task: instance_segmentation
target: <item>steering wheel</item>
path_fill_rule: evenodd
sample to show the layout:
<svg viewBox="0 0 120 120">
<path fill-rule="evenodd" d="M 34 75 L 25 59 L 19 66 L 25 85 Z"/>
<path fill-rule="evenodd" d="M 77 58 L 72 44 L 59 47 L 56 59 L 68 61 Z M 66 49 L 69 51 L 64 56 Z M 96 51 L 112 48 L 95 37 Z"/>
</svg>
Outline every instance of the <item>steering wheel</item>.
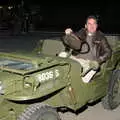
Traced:
<svg viewBox="0 0 120 120">
<path fill-rule="evenodd" d="M 79 54 L 85 54 L 89 52 L 90 51 L 90 47 L 88 43 L 86 41 L 82 43 L 81 47 L 79 52 L 81 53 Z M 83 51 L 82 50 L 83 45 L 86 45 L 87 49 Z"/>
<path fill-rule="evenodd" d="M 88 43 L 85 41 L 81 39 L 73 33 L 71 33 L 71 34 L 63 36 L 63 43 L 65 46 L 66 47 L 73 50 L 74 51 L 76 51 L 80 53 L 80 54 L 84 54 L 88 52 L 89 52 L 90 48 Z M 86 45 L 86 50 L 83 51 L 82 49 L 84 45 L 85 47 Z"/>
</svg>

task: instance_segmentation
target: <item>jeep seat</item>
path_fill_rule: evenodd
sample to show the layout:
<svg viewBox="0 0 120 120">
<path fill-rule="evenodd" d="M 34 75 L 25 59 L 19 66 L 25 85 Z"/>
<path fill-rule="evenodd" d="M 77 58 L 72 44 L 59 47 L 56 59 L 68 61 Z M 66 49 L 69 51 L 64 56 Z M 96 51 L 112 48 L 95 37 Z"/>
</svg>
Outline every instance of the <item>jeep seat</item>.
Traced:
<svg viewBox="0 0 120 120">
<path fill-rule="evenodd" d="M 57 39 L 58 40 L 50 39 L 46 39 L 43 41 L 42 50 L 41 48 L 41 53 L 49 55 L 55 55 L 55 56 L 59 54 L 59 53 L 65 49 L 65 48 L 61 40 Z"/>
</svg>

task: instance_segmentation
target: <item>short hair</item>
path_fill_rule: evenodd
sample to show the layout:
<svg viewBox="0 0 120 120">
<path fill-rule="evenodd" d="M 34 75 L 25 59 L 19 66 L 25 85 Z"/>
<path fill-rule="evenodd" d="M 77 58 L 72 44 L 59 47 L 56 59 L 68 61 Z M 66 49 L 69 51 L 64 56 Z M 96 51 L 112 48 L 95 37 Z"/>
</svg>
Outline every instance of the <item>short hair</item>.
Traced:
<svg viewBox="0 0 120 120">
<path fill-rule="evenodd" d="M 98 20 L 97 16 L 93 15 L 89 15 L 86 19 L 86 24 L 89 19 L 94 19 L 98 25 Z"/>
</svg>

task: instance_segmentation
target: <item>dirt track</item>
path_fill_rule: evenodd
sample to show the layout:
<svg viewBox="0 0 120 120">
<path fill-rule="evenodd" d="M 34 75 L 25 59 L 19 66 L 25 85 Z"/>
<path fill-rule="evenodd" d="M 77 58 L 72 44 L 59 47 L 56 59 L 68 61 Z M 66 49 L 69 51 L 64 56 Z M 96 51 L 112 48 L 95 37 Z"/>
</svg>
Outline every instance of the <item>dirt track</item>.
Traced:
<svg viewBox="0 0 120 120">
<path fill-rule="evenodd" d="M 62 119 L 63 120 L 120 120 L 120 107 L 116 108 L 116 109 L 111 111 L 107 110 L 104 109 L 101 103 L 101 102 L 97 103 L 96 105 L 90 106 L 83 111 L 78 113 L 79 114 L 75 114 L 70 112 L 62 113 L 60 113 L 60 115 Z"/>
</svg>

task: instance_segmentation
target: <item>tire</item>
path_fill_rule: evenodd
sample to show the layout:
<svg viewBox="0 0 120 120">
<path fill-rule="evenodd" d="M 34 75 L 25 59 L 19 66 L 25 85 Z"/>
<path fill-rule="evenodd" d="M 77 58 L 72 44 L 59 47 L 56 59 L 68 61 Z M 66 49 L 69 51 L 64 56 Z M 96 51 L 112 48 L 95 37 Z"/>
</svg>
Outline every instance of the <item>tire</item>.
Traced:
<svg viewBox="0 0 120 120">
<path fill-rule="evenodd" d="M 110 78 L 108 89 L 107 95 L 102 99 L 102 104 L 105 109 L 112 110 L 116 108 L 120 105 L 120 70 L 114 70 L 111 77 Z"/>
<path fill-rule="evenodd" d="M 39 103 L 35 104 L 30 105 L 26 110 L 25 108 L 25 110 L 18 118 L 17 120 L 61 120 L 58 113 L 57 113 L 55 109 L 49 106 L 45 105 L 42 104 L 42 105 Z"/>
</svg>

